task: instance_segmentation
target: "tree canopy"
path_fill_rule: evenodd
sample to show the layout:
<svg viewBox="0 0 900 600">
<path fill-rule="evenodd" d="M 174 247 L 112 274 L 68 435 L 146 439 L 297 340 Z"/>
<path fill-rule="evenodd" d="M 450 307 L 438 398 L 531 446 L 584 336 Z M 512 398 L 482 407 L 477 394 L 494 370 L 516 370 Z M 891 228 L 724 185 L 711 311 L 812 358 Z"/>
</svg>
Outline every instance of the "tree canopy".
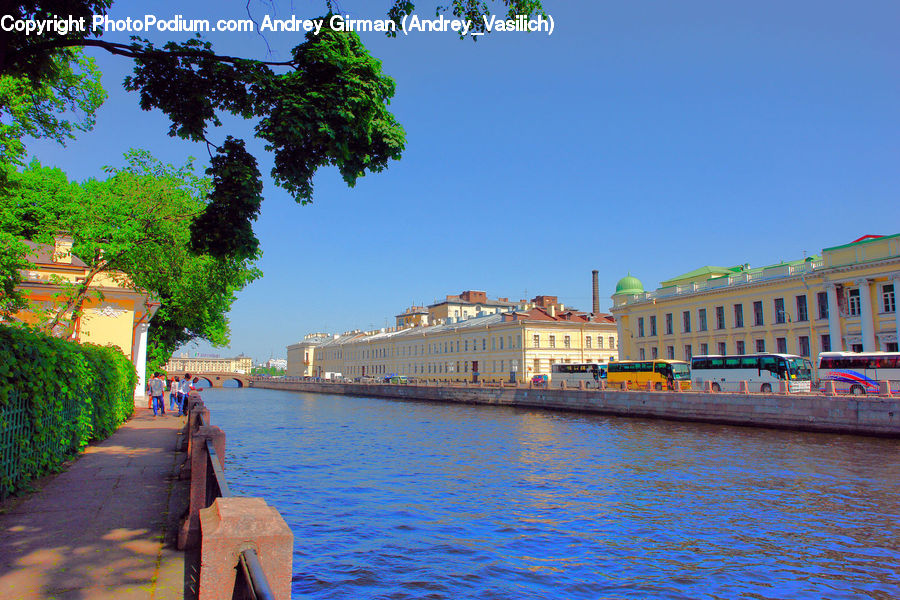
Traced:
<svg viewBox="0 0 900 600">
<path fill-rule="evenodd" d="M 109 177 L 103 181 L 94 179 L 79 183 L 71 182 L 61 170 L 44 167 L 35 160 L 20 173 L 11 174 L 14 185 L 0 215 L 0 233 L 50 244 L 58 231 L 72 231 L 74 239 L 73 252 L 87 264 L 88 273 L 85 279 L 65 290 L 45 325 L 49 331 L 60 325 L 64 330 L 73 326 L 91 289 L 91 280 L 100 273 L 122 272 L 127 276 L 129 285 L 162 303 L 149 329 L 148 364 L 153 369 L 163 364 L 177 347 L 195 338 L 201 338 L 217 345 L 227 344 L 229 333 L 227 315 L 237 291 L 261 274 L 252 263 L 255 256 L 244 258 L 218 257 L 192 251 L 190 241 L 193 219 L 204 210 L 211 180 L 194 176 L 192 163 L 177 168 L 161 163 L 144 151 L 131 151 L 126 156 L 126 167 L 108 169 Z"/>
<path fill-rule="evenodd" d="M 356 33 L 331 30 L 327 24 L 318 35 L 311 31 L 293 50 L 290 61 L 274 62 L 219 55 L 208 41 L 198 38 L 159 47 L 147 40 L 134 38 L 130 45 L 101 40 L 99 31 L 68 31 L 37 36 L 15 31 L 0 37 L 0 75 L 23 79 L 36 89 L 59 80 L 72 60 L 71 48 L 93 47 L 134 61 L 134 74 L 126 79 L 125 88 L 138 92 L 143 110 L 159 109 L 170 118 L 169 135 L 208 144 L 214 151 L 208 173 L 214 181 L 204 213 L 199 216 L 193 243 L 196 250 L 220 256 L 251 257 L 259 246 L 251 227 L 260 209 L 261 191 L 260 174 L 242 139 L 231 136 L 218 142 L 209 138 L 210 126 L 221 125 L 220 116 L 227 113 L 255 121 L 255 132 L 274 156 L 273 180 L 304 204 L 313 199 L 313 176 L 320 167 L 335 166 L 350 187 L 360 176 L 387 168 L 389 161 L 399 159 L 405 145 L 405 132 L 387 108 L 395 90 L 394 82 L 381 71 L 381 62 L 371 56 Z M 16 19 L 33 19 L 53 15 L 70 15 L 90 22 L 93 14 L 107 14 L 111 0 L 21 0 L 4 9 Z M 485 0 L 455 0 L 436 10 L 475 20 L 476 29 L 484 27 L 479 17 L 490 10 Z M 534 15 L 542 10 L 539 0 L 500 0 L 510 14 Z M 396 22 L 416 8 L 411 0 L 394 0 L 387 14 Z M 332 0 L 323 0 L 326 10 L 332 10 Z"/>
</svg>

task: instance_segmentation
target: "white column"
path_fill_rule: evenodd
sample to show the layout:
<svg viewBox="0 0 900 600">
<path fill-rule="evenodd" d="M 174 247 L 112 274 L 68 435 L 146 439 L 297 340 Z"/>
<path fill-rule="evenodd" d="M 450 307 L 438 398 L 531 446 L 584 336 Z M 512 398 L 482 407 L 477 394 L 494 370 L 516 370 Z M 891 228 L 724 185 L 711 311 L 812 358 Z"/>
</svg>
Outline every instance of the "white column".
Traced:
<svg viewBox="0 0 900 600">
<path fill-rule="evenodd" d="M 832 351 L 843 351 L 843 339 L 841 329 L 841 324 L 837 297 L 836 288 L 834 283 L 827 283 L 826 288 L 828 307 L 828 313 L 829 333 Z"/>
<path fill-rule="evenodd" d="M 868 279 L 860 279 L 855 282 L 859 285 L 860 297 L 860 319 L 862 335 L 863 350 L 867 352 L 878 350 L 875 345 L 874 326 L 874 320 L 870 292 L 870 283 Z"/>
<path fill-rule="evenodd" d="M 893 275 L 892 280 L 894 292 L 894 298 L 896 334 L 897 341 L 900 342 L 900 308 L 898 308 L 898 299 L 900 299 L 900 273 Z"/>
<path fill-rule="evenodd" d="M 149 327 L 149 323 L 142 323 L 137 326 L 135 333 L 135 341 L 132 354 L 138 378 L 134 394 L 136 406 L 146 406 L 146 401 L 145 391 L 146 383 L 146 374 L 145 370 L 146 366 L 147 348 L 147 334 Z"/>
</svg>

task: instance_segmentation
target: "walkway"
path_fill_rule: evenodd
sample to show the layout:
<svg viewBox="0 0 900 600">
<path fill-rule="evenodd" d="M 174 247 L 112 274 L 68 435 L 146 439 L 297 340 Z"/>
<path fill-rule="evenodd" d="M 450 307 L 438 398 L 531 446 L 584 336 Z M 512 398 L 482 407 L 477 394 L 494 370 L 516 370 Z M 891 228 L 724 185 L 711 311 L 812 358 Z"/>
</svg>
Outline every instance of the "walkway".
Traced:
<svg viewBox="0 0 900 600">
<path fill-rule="evenodd" d="M 174 530 L 186 504 L 188 485 L 173 476 L 185 455 L 175 451 L 178 434 L 185 420 L 170 415 L 155 417 L 147 408 L 138 408 L 133 417 L 106 441 L 92 446 L 64 472 L 46 481 L 39 492 L 22 501 L 7 502 L 0 517 L 0 600 L 76 600 L 117 599 L 179 600 L 183 598 L 186 578 L 184 554 L 173 549 Z"/>
</svg>

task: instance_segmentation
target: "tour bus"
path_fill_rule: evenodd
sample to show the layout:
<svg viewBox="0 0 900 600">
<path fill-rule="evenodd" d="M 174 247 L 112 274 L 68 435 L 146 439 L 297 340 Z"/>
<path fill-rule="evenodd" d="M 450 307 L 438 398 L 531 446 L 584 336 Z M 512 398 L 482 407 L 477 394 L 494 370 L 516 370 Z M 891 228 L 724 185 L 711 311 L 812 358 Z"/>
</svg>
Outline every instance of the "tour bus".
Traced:
<svg viewBox="0 0 900 600">
<path fill-rule="evenodd" d="M 779 391 L 781 382 L 788 382 L 788 390 L 793 393 L 811 391 L 812 365 L 810 361 L 796 355 L 759 353 L 750 355 L 723 355 L 693 356 L 691 370 L 694 386 L 699 389 L 704 389 L 706 382 L 711 382 L 712 391 L 740 391 L 740 381 L 747 381 L 751 392 L 771 393 Z"/>
<path fill-rule="evenodd" d="M 585 387 L 592 388 L 599 388 L 600 384 L 600 380 L 606 378 L 606 365 L 595 363 L 556 363 L 551 366 L 551 380 L 554 386 L 559 386 L 561 381 L 565 381 L 568 387 L 578 387 L 581 381 L 585 381 Z"/>
<path fill-rule="evenodd" d="M 823 392 L 827 381 L 834 381 L 836 392 L 858 395 L 870 393 L 879 393 L 879 381 L 886 380 L 891 382 L 891 389 L 896 390 L 900 385 L 900 352 L 865 352 L 861 353 L 841 352 L 824 352 L 819 355 L 818 362 L 819 386 Z"/>
<path fill-rule="evenodd" d="M 620 385 L 626 382 L 631 386 L 644 388 L 648 382 L 653 384 L 655 390 L 667 389 L 677 381 L 682 390 L 691 390 L 689 365 L 684 361 L 661 359 L 641 361 L 618 361 L 609 363 L 607 369 L 607 381 L 611 386 Z"/>
</svg>

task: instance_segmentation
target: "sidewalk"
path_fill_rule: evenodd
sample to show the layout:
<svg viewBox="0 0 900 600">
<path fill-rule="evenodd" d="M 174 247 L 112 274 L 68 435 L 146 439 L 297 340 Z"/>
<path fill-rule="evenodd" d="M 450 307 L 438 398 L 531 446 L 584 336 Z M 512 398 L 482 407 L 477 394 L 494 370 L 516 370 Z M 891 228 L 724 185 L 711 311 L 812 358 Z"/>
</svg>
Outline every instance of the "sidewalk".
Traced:
<svg viewBox="0 0 900 600">
<path fill-rule="evenodd" d="M 179 518 L 187 505 L 188 485 L 175 479 L 176 469 L 184 459 L 184 454 L 175 451 L 178 433 L 184 424 L 184 417 L 165 416 L 155 417 L 149 409 L 137 408 L 133 417 L 108 439 L 87 449 L 68 469 L 45 482 L 40 491 L 20 502 L 7 501 L 4 514 L 0 514 L 0 600 L 75 600 L 116 599 L 181 600 L 184 596 L 186 577 L 184 554 L 174 549 L 173 536 Z"/>
</svg>

